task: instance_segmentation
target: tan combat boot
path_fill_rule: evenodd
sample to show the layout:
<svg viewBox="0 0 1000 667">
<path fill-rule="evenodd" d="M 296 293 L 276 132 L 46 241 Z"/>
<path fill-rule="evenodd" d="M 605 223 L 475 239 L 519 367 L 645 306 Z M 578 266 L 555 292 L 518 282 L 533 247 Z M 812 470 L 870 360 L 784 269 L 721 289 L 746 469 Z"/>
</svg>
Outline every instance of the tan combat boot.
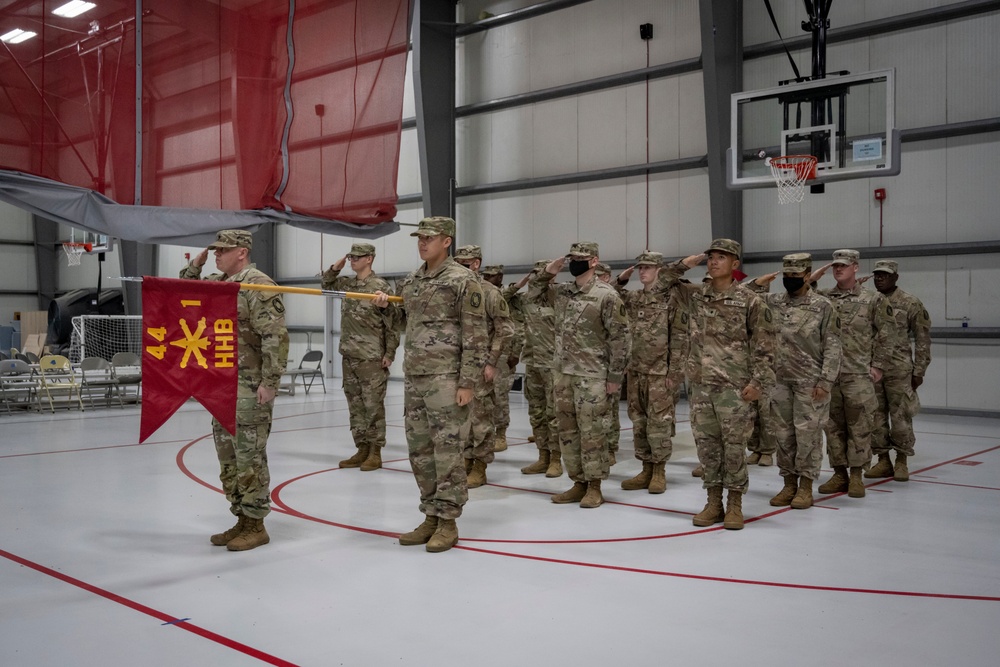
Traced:
<svg viewBox="0 0 1000 667">
<path fill-rule="evenodd" d="M 494 452 L 501 452 L 508 449 L 508 444 L 506 436 L 506 429 L 498 429 L 495 436 L 494 445 Z"/>
<path fill-rule="evenodd" d="M 894 477 L 894 468 L 889 453 L 878 453 L 878 460 L 876 464 L 863 474 L 865 478 L 879 478 Z"/>
<path fill-rule="evenodd" d="M 358 448 L 357 452 L 349 458 L 341 461 L 338 464 L 340 468 L 353 468 L 360 467 L 363 462 L 368 458 L 369 451 L 369 447 L 365 446 Z"/>
<path fill-rule="evenodd" d="M 819 493 L 824 494 L 838 493 L 848 491 L 849 483 L 849 479 L 846 466 L 835 466 L 833 476 L 818 488 Z"/>
<path fill-rule="evenodd" d="M 550 451 L 550 458 L 549 465 L 545 473 L 547 478 L 556 478 L 561 476 L 563 472 L 563 468 L 561 462 L 561 452 L 554 451 Z"/>
<path fill-rule="evenodd" d="M 539 457 L 537 461 L 521 469 L 522 474 L 538 474 L 545 473 L 549 466 L 550 458 L 550 454 L 549 450 L 540 449 L 538 452 Z"/>
<path fill-rule="evenodd" d="M 458 531 L 455 519 L 439 519 L 436 530 L 427 542 L 426 547 L 426 551 L 434 553 L 444 552 L 452 548 L 458 542 Z"/>
<path fill-rule="evenodd" d="M 242 532 L 246 522 L 246 517 L 241 514 L 237 516 L 237 522 L 233 527 L 222 533 L 211 535 L 210 540 L 211 544 L 218 546 L 225 546 Z"/>
<path fill-rule="evenodd" d="M 664 493 L 666 489 L 665 466 L 665 462 L 653 463 L 652 477 L 647 488 L 650 494 L 657 494 Z"/>
<path fill-rule="evenodd" d="M 907 455 L 897 452 L 894 468 L 893 476 L 895 481 L 904 482 L 909 480 L 909 474 L 907 462 Z"/>
<path fill-rule="evenodd" d="M 551 496 L 552 502 L 558 504 L 566 504 L 580 502 L 584 497 L 588 490 L 588 486 L 586 482 L 574 482 L 574 485 L 568 490 L 560 494 Z"/>
<path fill-rule="evenodd" d="M 746 465 L 757 465 L 762 455 L 758 452 L 752 452 L 747 456 L 746 461 Z"/>
<path fill-rule="evenodd" d="M 704 476 L 704 466 L 700 464 L 691 472 L 691 476 L 700 478 Z"/>
<path fill-rule="evenodd" d="M 472 472 L 473 466 L 475 459 L 468 458 L 464 460 L 465 471 L 467 476 Z"/>
<path fill-rule="evenodd" d="M 426 544 L 436 531 L 439 523 L 437 516 L 426 516 L 424 521 L 420 525 L 410 532 L 401 534 L 398 539 L 401 546 L 410 546 L 422 544 Z"/>
<path fill-rule="evenodd" d="M 487 464 L 480 460 L 473 460 L 471 471 L 468 473 L 467 482 L 467 488 L 477 488 L 487 483 L 487 479 L 486 474 Z"/>
<path fill-rule="evenodd" d="M 740 530 L 744 528 L 744 520 L 742 512 L 742 492 L 729 490 L 727 497 L 726 511 L 724 517 L 723 527 L 728 530 Z"/>
<path fill-rule="evenodd" d="M 859 466 L 850 468 L 850 474 L 848 492 L 848 496 L 852 498 L 860 498 L 865 497 L 866 491 L 862 475 L 862 467 Z"/>
<path fill-rule="evenodd" d="M 600 506 L 604 501 L 601 489 L 601 479 L 589 481 L 586 494 L 581 500 L 580 505 L 581 508 L 595 508 Z"/>
<path fill-rule="evenodd" d="M 249 550 L 269 543 L 270 539 L 264 525 L 263 519 L 255 519 L 247 517 L 243 531 L 237 536 L 227 543 L 227 549 L 231 551 L 240 551 Z"/>
<path fill-rule="evenodd" d="M 653 472 L 653 462 L 643 462 L 641 471 L 634 477 L 621 482 L 621 488 L 624 490 L 636 490 L 645 489 L 649 487 Z"/>
<path fill-rule="evenodd" d="M 798 488 L 798 476 L 794 475 L 783 476 L 784 486 L 770 501 L 770 505 L 777 507 L 786 507 L 790 505 L 792 500 L 795 496 Z"/>
<path fill-rule="evenodd" d="M 722 501 L 723 490 L 721 486 L 713 486 L 708 489 L 708 501 L 704 509 L 693 517 L 693 525 L 701 527 L 711 526 L 724 520 L 724 511 Z"/>
<path fill-rule="evenodd" d="M 813 494 L 812 490 L 813 480 L 802 476 L 799 480 L 799 486 L 794 498 L 791 500 L 790 505 L 793 509 L 807 509 L 813 505 Z"/>
<path fill-rule="evenodd" d="M 609 455 L 609 467 L 612 467 L 617 464 L 617 461 L 615 452 L 610 452 Z"/>
<path fill-rule="evenodd" d="M 368 455 L 365 460 L 361 463 L 360 468 L 361 471 L 373 471 L 382 468 L 381 447 L 371 447 Z"/>
<path fill-rule="evenodd" d="M 762 467 L 769 467 L 773 465 L 773 454 L 761 454 L 758 465 Z"/>
</svg>

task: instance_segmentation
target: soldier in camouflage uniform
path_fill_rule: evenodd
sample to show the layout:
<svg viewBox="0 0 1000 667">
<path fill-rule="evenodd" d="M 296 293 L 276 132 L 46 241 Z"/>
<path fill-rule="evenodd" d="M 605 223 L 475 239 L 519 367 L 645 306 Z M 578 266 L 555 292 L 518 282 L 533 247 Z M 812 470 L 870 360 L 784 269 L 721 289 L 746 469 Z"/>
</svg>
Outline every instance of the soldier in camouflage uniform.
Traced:
<svg viewBox="0 0 1000 667">
<path fill-rule="evenodd" d="M 548 282 L 540 285 L 535 284 L 521 301 L 525 320 L 525 342 L 523 356 L 525 367 L 524 391 L 528 406 L 529 420 L 539 457 L 537 461 L 521 469 L 522 474 L 544 474 L 552 479 L 562 475 L 561 453 L 555 404 L 554 389 L 555 320 L 554 309 L 541 297 L 548 289 Z M 540 260 L 535 263 L 532 272 L 507 289 L 515 293 L 529 283 L 530 278 L 545 270 L 549 260 Z"/>
<path fill-rule="evenodd" d="M 486 360 L 488 339 L 482 287 L 474 274 L 456 263 L 447 253 L 455 234 L 455 221 L 446 217 L 429 217 L 421 220 L 415 233 L 423 265 L 400 282 L 396 289 L 405 301 L 401 306 L 388 307 L 387 294 L 378 291 L 375 306 L 383 308 L 388 321 L 399 329 L 405 328 L 404 359 L 404 402 L 405 428 L 411 465 L 420 493 L 420 510 L 427 518 L 415 529 L 398 537 L 401 545 L 425 544 L 429 552 L 449 550 L 458 540 L 457 520 L 468 497 L 463 451 L 468 435 L 470 406 Z"/>
<path fill-rule="evenodd" d="M 237 386 L 236 435 L 232 435 L 213 418 L 213 434 L 220 467 L 220 479 L 232 513 L 237 517 L 237 525 L 224 532 L 210 536 L 211 543 L 235 551 L 249 550 L 270 542 L 262 519 L 270 512 L 269 475 L 266 446 L 271 427 L 274 400 L 287 360 L 289 344 L 282 297 L 279 293 L 240 290 L 237 297 L 239 378 Z M 251 234 L 243 230 L 224 230 L 217 233 L 217 239 L 179 272 L 182 279 L 199 279 L 210 250 L 214 251 L 218 273 L 207 276 L 207 280 L 274 285 L 273 280 L 250 263 Z"/>
<path fill-rule="evenodd" d="M 633 337 L 633 345 L 628 370 L 627 392 L 629 417 L 632 421 L 635 456 L 642 464 L 642 472 L 620 484 L 623 490 L 647 489 L 650 494 L 662 493 L 666 490 L 665 465 L 671 455 L 676 403 L 683 380 L 683 357 L 670 354 L 679 350 L 671 343 L 672 337 L 684 334 L 672 331 L 679 307 L 677 293 L 656 280 L 663 261 L 662 253 L 646 251 L 636 257 L 636 265 L 621 272 L 616 283 L 627 310 Z M 637 266 L 642 289 L 637 292 L 623 289 Z"/>
<path fill-rule="evenodd" d="M 608 395 L 609 407 L 607 415 L 607 428 L 610 458 L 610 465 L 614 466 L 617 462 L 617 456 L 620 446 L 620 436 L 621 430 L 620 411 L 621 395 Z M 595 274 L 597 278 L 607 284 L 612 285 L 612 272 L 610 266 L 602 261 L 596 265 Z"/>
<path fill-rule="evenodd" d="M 817 291 L 833 301 L 841 323 L 842 356 L 840 372 L 831 392 L 830 417 L 826 426 L 828 460 L 834 469 L 834 475 L 817 490 L 822 494 L 847 492 L 850 498 L 863 498 L 866 494 L 862 473 L 871 460 L 871 440 L 876 402 L 873 382 L 879 380 L 888 363 L 889 343 L 895 325 L 891 307 L 882 295 L 863 288 L 857 278 L 860 255 L 857 250 L 844 249 L 833 252 L 833 261 L 812 274 L 811 281 L 815 283 L 832 265 L 837 287 Z"/>
<path fill-rule="evenodd" d="M 482 279 L 478 272 L 482 261 L 481 247 L 477 245 L 467 245 L 457 249 L 454 256 L 455 261 L 469 269 L 479 282 L 482 291 L 488 334 L 488 351 L 486 364 L 475 388 L 475 397 L 471 406 L 470 431 L 463 454 L 468 477 L 467 488 L 477 488 L 487 483 L 486 467 L 494 461 L 494 442 L 497 428 L 495 422 L 496 391 L 498 375 L 501 367 L 506 368 L 513 331 L 509 310 L 500 290 L 493 284 Z"/>
<path fill-rule="evenodd" d="M 888 301 L 892 308 L 897 327 L 889 344 L 891 353 L 881 380 L 875 383 L 875 392 L 878 404 L 875 419 L 872 448 L 879 461 L 864 476 L 874 478 L 893 476 L 896 481 L 909 481 L 907 458 L 913 456 L 915 439 L 912 418 L 919 412 L 920 403 L 916 392 L 923 382 L 926 370 L 931 360 L 930 316 L 919 299 L 897 287 L 898 275 L 898 263 L 891 260 L 879 260 L 873 270 L 875 287 Z M 889 455 L 890 448 L 896 450 L 895 466 Z M 914 342 L 911 349 L 911 337 Z"/>
<path fill-rule="evenodd" d="M 386 443 L 385 400 L 389 368 L 393 362 L 399 342 L 399 333 L 386 325 L 382 312 L 369 301 L 357 299 L 343 299 L 341 305 L 341 332 L 339 351 L 342 357 L 343 387 L 349 408 L 351 432 L 357 452 L 348 459 L 338 462 L 341 468 L 359 467 L 363 471 L 372 471 L 382 467 L 381 452 Z M 377 291 L 389 292 L 391 288 L 388 282 L 377 276 L 372 269 L 376 247 L 367 243 L 354 243 L 349 254 L 332 264 L 322 277 L 322 289 L 327 290 L 373 293 Z M 349 259 L 355 277 L 341 277 L 340 273 Z"/>
<path fill-rule="evenodd" d="M 725 529 L 743 529 L 742 498 L 748 488 L 748 475 L 744 451 L 752 430 L 754 403 L 774 384 L 774 333 L 771 313 L 763 299 L 733 279 L 732 272 L 740 266 L 741 245 L 732 239 L 715 239 L 705 254 L 692 256 L 671 264 L 662 270 L 669 285 L 675 285 L 683 274 L 706 259 L 710 281 L 701 285 L 683 284 L 680 292 L 689 311 L 689 350 L 686 368 L 691 385 L 690 401 L 691 421 L 700 461 L 704 469 L 703 481 L 708 497 L 706 507 L 692 519 L 695 526 L 710 526 L 721 521 Z M 729 489 L 725 511 L 722 502 L 723 488 Z"/>
<path fill-rule="evenodd" d="M 504 270 L 503 265 L 486 265 L 480 270 L 483 280 L 498 288 L 507 304 L 513 333 L 510 342 L 507 359 L 499 362 L 495 382 L 495 397 L 494 420 L 496 435 L 494 442 L 494 452 L 502 452 L 508 448 L 506 433 L 510 423 L 509 395 L 515 379 L 515 369 L 519 362 L 524 342 L 524 321 L 519 297 L 514 297 L 513 304 L 508 295 L 508 289 L 503 286 Z"/>
<path fill-rule="evenodd" d="M 610 460 L 607 413 L 611 404 L 608 397 L 619 395 L 631 345 L 631 338 L 624 305 L 615 290 L 594 275 L 599 253 L 598 244 L 591 242 L 573 243 L 568 256 L 573 282 L 554 285 L 550 283 L 563 267 L 567 257 L 552 260 L 542 272 L 532 277 L 531 284 L 540 303 L 552 305 L 555 313 L 556 342 L 554 362 L 556 372 L 555 395 L 562 455 L 568 474 L 575 484 L 570 490 L 551 498 L 558 504 L 579 502 L 582 508 L 596 508 L 604 502 L 600 483 L 609 476 Z"/>
<path fill-rule="evenodd" d="M 779 470 L 785 485 L 770 501 L 771 506 L 807 509 L 813 505 L 812 483 L 819 477 L 822 460 L 823 427 L 828 419 L 831 387 L 837 378 L 840 366 L 841 344 L 838 317 L 830 300 L 811 291 L 807 282 L 812 271 L 811 254 L 795 253 L 784 256 L 782 270 L 785 294 L 765 294 L 777 327 L 775 368 L 776 382 L 770 396 L 770 417 L 766 422 L 776 438 Z M 778 274 L 773 272 L 752 282 L 747 287 L 764 294 Z"/>
</svg>

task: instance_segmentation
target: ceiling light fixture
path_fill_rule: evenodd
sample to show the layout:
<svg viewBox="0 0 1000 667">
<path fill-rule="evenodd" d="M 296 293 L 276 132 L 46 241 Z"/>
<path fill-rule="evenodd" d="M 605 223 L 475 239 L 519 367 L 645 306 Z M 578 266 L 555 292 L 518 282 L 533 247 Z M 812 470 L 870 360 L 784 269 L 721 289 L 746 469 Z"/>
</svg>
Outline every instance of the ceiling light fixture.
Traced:
<svg viewBox="0 0 1000 667">
<path fill-rule="evenodd" d="M 12 44 L 17 44 L 25 41 L 37 35 L 37 33 L 29 31 L 25 31 L 21 29 L 16 28 L 0 36 L 0 41 Z"/>
<path fill-rule="evenodd" d="M 80 0 L 73 0 L 53 10 L 52 13 L 62 17 L 71 18 L 75 17 L 93 8 L 97 5 L 91 2 L 87 2 Z"/>
</svg>

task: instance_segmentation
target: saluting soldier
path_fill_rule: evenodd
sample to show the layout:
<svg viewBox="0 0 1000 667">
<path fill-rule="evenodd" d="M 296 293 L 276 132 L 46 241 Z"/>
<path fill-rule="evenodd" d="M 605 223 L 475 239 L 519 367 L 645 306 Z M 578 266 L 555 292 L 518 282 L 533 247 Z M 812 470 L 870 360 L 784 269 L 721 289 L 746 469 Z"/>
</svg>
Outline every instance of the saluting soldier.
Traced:
<svg viewBox="0 0 1000 667">
<path fill-rule="evenodd" d="M 878 461 L 864 476 L 872 478 L 893 476 L 896 481 L 909 481 L 908 458 L 914 455 L 915 437 L 912 422 L 913 417 L 919 412 L 920 406 L 917 390 L 922 384 L 926 370 L 931 360 L 930 317 L 921 300 L 898 287 L 898 263 L 891 260 L 878 260 L 873 270 L 875 287 L 890 303 L 897 326 L 890 342 L 891 354 L 881 380 L 875 383 L 875 392 L 878 403 L 872 445 L 873 453 L 878 456 Z M 889 450 L 896 450 L 895 464 L 890 460 Z"/>
<path fill-rule="evenodd" d="M 382 467 L 381 452 L 386 443 L 385 399 L 390 367 L 394 360 L 400 337 L 395 329 L 387 325 L 382 312 L 369 301 L 358 299 L 342 299 L 341 304 L 341 332 L 339 349 L 342 359 L 343 390 L 348 403 L 351 434 L 357 450 L 355 454 L 338 464 L 342 469 L 359 467 L 363 471 L 372 471 Z M 331 265 L 322 275 L 322 289 L 363 293 L 388 292 L 392 289 L 388 282 L 376 275 L 372 268 L 375 255 L 375 246 L 368 243 L 353 243 L 348 254 Z M 339 275 L 349 260 L 354 277 Z"/>
<path fill-rule="evenodd" d="M 398 328 L 405 328 L 404 359 L 404 402 L 405 428 L 411 465 L 420 493 L 420 510 L 427 517 L 417 528 L 398 537 L 401 545 L 426 544 L 426 551 L 445 552 L 458 542 L 457 520 L 468 498 L 463 452 L 468 433 L 469 412 L 476 386 L 482 376 L 488 348 L 483 292 L 476 276 L 453 260 L 448 251 L 454 241 L 456 221 L 447 217 L 436 216 L 422 219 L 414 233 L 423 264 L 399 283 L 397 289 L 404 301 L 400 306 L 388 307 L 388 295 L 378 291 L 375 305 L 384 309 L 389 322 Z"/>
<path fill-rule="evenodd" d="M 227 531 L 210 536 L 211 543 L 235 551 L 249 550 L 270 542 L 263 520 L 270 512 L 269 484 L 270 480 L 266 448 L 272 422 L 274 401 L 287 361 L 289 342 L 284 316 L 285 311 L 281 293 L 240 290 L 237 297 L 238 328 L 238 376 L 236 410 L 236 435 L 231 435 L 214 417 L 212 423 L 223 491 L 230 504 L 230 510 L 237 518 L 237 523 Z M 180 279 L 199 279 L 209 251 L 213 251 L 218 272 L 204 279 L 241 283 L 275 285 L 274 281 L 250 262 L 252 239 L 250 232 L 236 229 L 217 232 L 217 239 L 181 270 Z"/>
<path fill-rule="evenodd" d="M 592 242 L 573 243 L 567 256 L 552 261 L 531 282 L 538 292 L 538 298 L 554 307 L 556 332 L 555 365 L 556 372 L 555 394 L 562 454 L 567 473 L 574 483 L 571 489 L 551 497 L 558 504 L 579 503 L 582 508 L 596 508 L 604 502 L 600 483 L 609 476 L 610 462 L 608 427 L 611 398 L 619 395 L 631 345 L 631 338 L 624 305 L 615 290 L 594 275 L 599 258 L 599 244 Z M 550 284 L 568 259 L 573 282 L 554 285 Z"/>
</svg>

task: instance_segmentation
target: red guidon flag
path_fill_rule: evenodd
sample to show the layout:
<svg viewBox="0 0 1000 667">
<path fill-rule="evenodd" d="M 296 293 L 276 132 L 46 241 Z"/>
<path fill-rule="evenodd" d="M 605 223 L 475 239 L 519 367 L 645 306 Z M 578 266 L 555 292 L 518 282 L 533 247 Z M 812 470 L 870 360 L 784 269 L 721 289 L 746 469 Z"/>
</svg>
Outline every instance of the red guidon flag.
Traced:
<svg viewBox="0 0 1000 667">
<path fill-rule="evenodd" d="M 195 398 L 231 433 L 235 435 L 238 368 L 237 343 L 237 295 L 240 284 L 233 282 L 187 280 L 144 277 L 142 284 L 143 324 L 142 356 L 143 394 L 140 433 L 140 442 L 145 442 L 190 396 Z"/>
</svg>

